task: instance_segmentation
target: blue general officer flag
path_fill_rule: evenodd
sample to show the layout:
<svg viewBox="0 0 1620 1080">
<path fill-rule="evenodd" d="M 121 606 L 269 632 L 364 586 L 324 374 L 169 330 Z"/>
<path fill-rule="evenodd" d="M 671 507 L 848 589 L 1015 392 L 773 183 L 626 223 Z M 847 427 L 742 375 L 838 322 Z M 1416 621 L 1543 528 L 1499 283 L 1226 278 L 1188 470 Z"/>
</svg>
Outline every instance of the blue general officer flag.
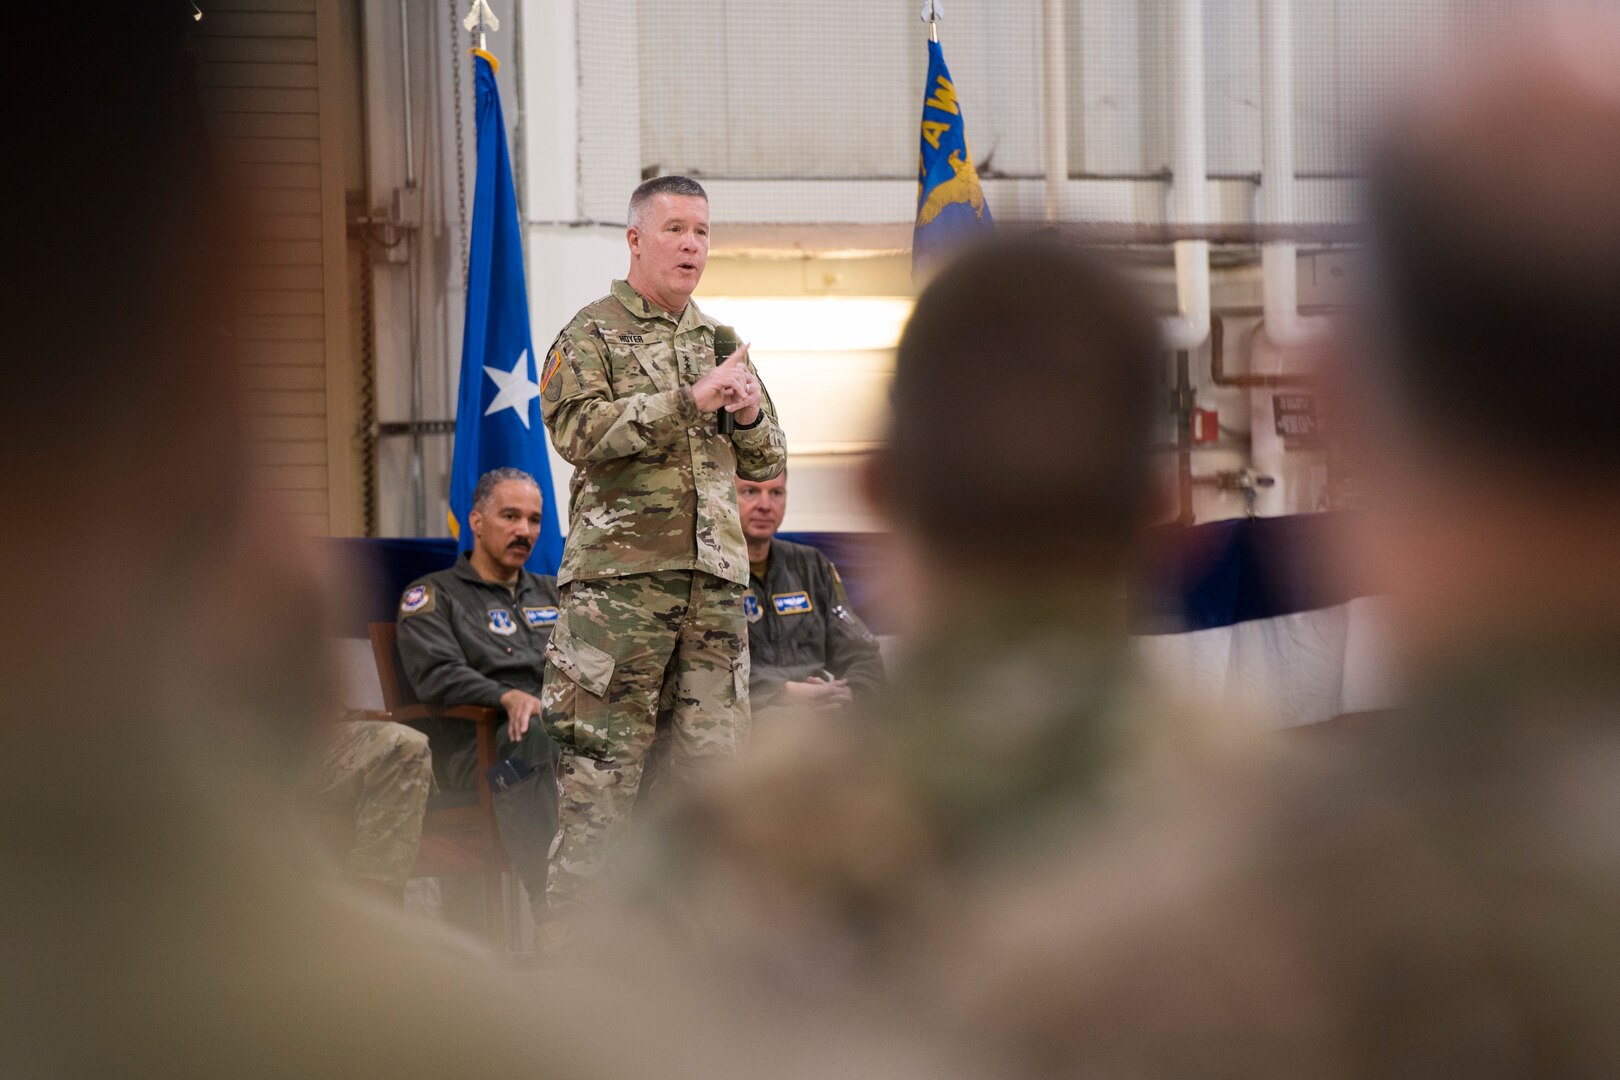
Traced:
<svg viewBox="0 0 1620 1080">
<path fill-rule="evenodd" d="M 450 493 L 450 527 L 462 551 L 471 549 L 473 538 L 467 523 L 477 477 L 495 467 L 516 467 L 533 474 L 544 499 L 541 533 L 527 565 L 534 572 L 556 573 L 564 544 L 553 494 L 545 429 L 539 418 L 537 366 L 532 343 L 518 215 L 493 56 L 475 49 L 477 167 L 470 241 L 466 312 Z"/>
<path fill-rule="evenodd" d="M 967 145 L 963 117 L 939 41 L 929 41 L 929 64 L 921 124 L 918 201 L 913 241 L 913 276 L 920 281 L 931 272 L 933 263 L 948 246 L 994 223 Z"/>
</svg>

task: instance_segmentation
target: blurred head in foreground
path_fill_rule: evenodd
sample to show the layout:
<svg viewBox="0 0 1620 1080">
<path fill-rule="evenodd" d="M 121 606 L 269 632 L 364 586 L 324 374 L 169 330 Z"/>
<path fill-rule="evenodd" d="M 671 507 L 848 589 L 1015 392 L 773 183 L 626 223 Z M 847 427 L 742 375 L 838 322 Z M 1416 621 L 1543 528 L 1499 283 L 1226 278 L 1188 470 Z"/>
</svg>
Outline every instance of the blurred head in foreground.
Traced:
<svg viewBox="0 0 1620 1080">
<path fill-rule="evenodd" d="M 1091 254 L 1044 237 L 1004 238 L 965 252 L 923 292 L 900 341 L 891 397 L 892 419 L 887 446 L 870 471 L 873 500 L 888 513 L 910 557 L 931 584 L 972 581 L 982 592 L 1041 592 L 1062 583 L 1107 582 L 1120 576 L 1150 514 L 1150 444 L 1160 350 L 1155 324 L 1135 292 Z"/>
<path fill-rule="evenodd" d="M 29 150 L 2 182 L 9 227 L 0 300 L 7 393 L 0 395 L 11 525 L 0 552 L 8 640 L 0 655 L 0 865 L 0 960 L 9 992 L 0 1015 L 0 1074 L 74 1077 L 519 1075 L 546 1066 L 568 1075 L 602 1076 L 560 1026 L 527 1014 L 491 973 L 420 925 L 414 931 L 320 879 L 292 827 L 307 752 L 326 719 L 317 577 L 249 490 L 230 345 L 237 248 L 224 224 L 232 220 L 205 145 L 187 45 L 190 3 L 104 4 L 59 47 L 22 50 L 6 70 L 5 141 Z"/>
<path fill-rule="evenodd" d="M 1620 50 L 1598 25 L 1517 38 L 1505 54 L 1471 57 L 1437 92 L 1411 101 L 1371 170 L 1371 280 L 1354 324 L 1362 344 L 1335 378 L 1348 403 L 1345 428 L 1370 505 L 1355 545 L 1390 595 L 1417 677 L 1411 707 L 1373 722 L 1345 741 L 1279 736 L 1297 754 L 1238 781 L 1184 783 L 1177 812 L 1094 847 L 1055 892 L 987 902 L 996 962 L 976 964 L 963 981 L 988 973 L 962 1011 L 1006 1036 L 1007 1055 L 1028 1055 L 1038 1075 L 1134 1077 L 1609 1076 L 1619 1071 L 1620 901 L 1620 666 L 1620 428 L 1609 415 L 1620 384 L 1620 186 Z"/>
<path fill-rule="evenodd" d="M 902 1043 L 886 1069 L 845 1068 L 848 1075 L 999 1075 L 1003 1070 L 956 1051 L 983 1031 L 970 1022 L 941 1032 L 943 983 L 923 975 L 935 953 L 972 950 L 983 937 L 963 931 L 962 908 L 990 878 L 1033 871 L 1072 834 L 1106 817 L 1119 786 L 1113 783 L 1176 710 L 1152 711 L 1137 680 L 1125 617 L 1125 574 L 1151 505 L 1150 440 L 1160 353 L 1155 323 L 1133 292 L 1091 254 L 1047 239 L 1008 237 L 965 250 L 923 291 L 899 345 L 887 448 L 871 463 L 867 484 L 894 528 L 915 626 L 888 686 L 844 711 L 784 715 L 758 728 L 745 756 L 684 798 L 626 860 L 625 904 L 582 954 L 597 963 L 617 953 L 646 981 L 649 969 L 671 979 L 678 999 L 699 986 L 716 986 L 747 1029 L 773 1032 L 786 1055 L 844 1053 L 859 1040 L 881 1059 Z"/>
<path fill-rule="evenodd" d="M 1556 23 L 1477 63 L 1403 115 L 1377 157 L 1370 184 L 1371 272 L 1357 357 L 1341 378 L 1355 388 L 1346 429 L 1373 512 L 1358 547 L 1381 590 L 1394 597 L 1406 646 L 1416 666 L 1447 666 L 1456 653 L 1599 631 L 1620 636 L 1620 427 L 1614 420 L 1620 384 L 1620 51 L 1610 27 L 1576 19 Z"/>
</svg>

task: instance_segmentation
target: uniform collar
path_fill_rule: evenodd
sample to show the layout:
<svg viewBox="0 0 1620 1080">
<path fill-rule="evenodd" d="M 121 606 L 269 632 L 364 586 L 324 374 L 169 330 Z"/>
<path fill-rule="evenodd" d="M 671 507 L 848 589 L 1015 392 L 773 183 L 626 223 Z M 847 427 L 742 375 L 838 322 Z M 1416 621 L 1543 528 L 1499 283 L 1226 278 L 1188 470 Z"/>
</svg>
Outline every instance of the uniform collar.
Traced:
<svg viewBox="0 0 1620 1080">
<path fill-rule="evenodd" d="M 611 293 L 633 317 L 640 319 L 661 319 L 675 324 L 675 333 L 682 333 L 701 327 L 713 328 L 717 325 L 714 320 L 703 314 L 694 301 L 689 300 L 685 308 L 678 317 L 642 295 L 624 279 L 617 279 L 612 284 Z"/>
<path fill-rule="evenodd" d="M 487 581 L 471 565 L 469 552 L 461 552 L 458 557 L 452 571 L 460 579 L 489 588 L 495 588 L 506 592 L 506 587 L 500 583 Z M 513 595 L 520 594 L 526 586 L 529 574 L 528 570 L 522 570 L 513 586 Z"/>
</svg>

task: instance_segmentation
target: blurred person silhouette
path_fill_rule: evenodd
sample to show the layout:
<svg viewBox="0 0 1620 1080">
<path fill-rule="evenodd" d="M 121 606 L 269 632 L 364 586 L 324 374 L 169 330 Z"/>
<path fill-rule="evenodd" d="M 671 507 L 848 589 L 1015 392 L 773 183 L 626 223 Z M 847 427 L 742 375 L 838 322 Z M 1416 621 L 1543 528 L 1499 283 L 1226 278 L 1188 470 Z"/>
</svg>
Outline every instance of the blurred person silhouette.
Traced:
<svg viewBox="0 0 1620 1080">
<path fill-rule="evenodd" d="M 362 712 L 347 712 L 321 743 L 319 762 L 313 776 L 316 804 L 344 809 L 353 814 L 354 836 L 343 861 L 346 878 L 393 904 L 403 904 L 406 883 L 418 858 L 424 815 L 434 779 L 432 756 L 427 735 L 402 723 L 375 719 Z"/>
<path fill-rule="evenodd" d="M 1339 429 L 1370 505 L 1345 527 L 1344 549 L 1353 569 L 1390 597 L 1411 705 L 1345 739 L 1299 742 L 1300 755 L 1246 785 L 1189 785 L 1182 810 L 1138 831 L 1122 831 L 1040 894 L 989 893 L 968 925 L 987 928 L 976 968 L 953 971 L 957 1014 L 998 1033 L 997 1051 L 1019 1072 L 1043 1076 L 1596 1078 L 1620 1075 L 1620 663 L 1620 431 L 1609 414 L 1620 391 L 1620 187 L 1620 41 L 1601 19 L 1565 15 L 1452 71 L 1403 110 L 1372 162 L 1367 277 L 1333 371 Z"/>
<path fill-rule="evenodd" d="M 607 1067 L 606 1057 L 642 1052 L 592 1032 L 592 1015 L 540 1014 L 541 989 L 510 983 L 459 944 L 323 878 L 295 813 L 331 715 L 323 688 L 321 599 L 296 545 L 248 491 L 229 344 L 233 246 L 203 145 L 184 47 L 191 4 L 98 5 L 58 48 L 24 48 L 6 67 L 4 135 L 24 155 L 5 173 L 3 199 L 12 222 L 2 256 L 7 393 L 0 397 L 11 527 L 0 553 L 8 632 L 0 663 L 5 708 L 0 721 L 0 971 L 0 1074 L 35 1078 L 623 1076 L 669 1070 L 695 1078 L 717 1070 L 683 1066 L 677 1040 L 650 1035 L 649 1059 Z"/>
<path fill-rule="evenodd" d="M 955 912 L 990 879 L 1039 874 L 1049 853 L 1128 798 L 1129 776 L 1174 748 L 1186 713 L 1141 684 L 1127 631 L 1127 574 L 1155 506 L 1150 447 L 1162 355 L 1154 321 L 1135 292 L 1092 255 L 1052 239 L 1014 237 L 968 250 L 925 289 L 899 343 L 889 438 L 867 472 L 871 496 L 894 527 L 892 578 L 904 579 L 909 639 L 890 686 L 846 713 L 821 711 L 759 733 L 747 758 L 670 811 L 645 837 L 582 954 L 599 964 L 615 945 L 644 970 L 660 954 L 690 988 L 710 981 L 730 989 L 738 1016 L 790 1016 L 839 1031 L 927 1032 L 940 990 L 918 975 L 930 955 L 967 946 Z M 950 1032 L 914 1040 L 915 1048 L 951 1044 Z"/>
</svg>

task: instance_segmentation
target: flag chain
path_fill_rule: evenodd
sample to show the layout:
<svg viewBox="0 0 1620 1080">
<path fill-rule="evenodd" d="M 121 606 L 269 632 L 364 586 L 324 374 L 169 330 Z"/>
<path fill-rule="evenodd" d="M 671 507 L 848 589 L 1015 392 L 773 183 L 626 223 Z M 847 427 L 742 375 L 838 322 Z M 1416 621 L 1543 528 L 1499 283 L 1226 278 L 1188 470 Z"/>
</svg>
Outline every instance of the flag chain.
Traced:
<svg viewBox="0 0 1620 1080">
<path fill-rule="evenodd" d="M 455 159 L 458 205 L 458 237 L 461 267 L 460 282 L 464 291 L 467 287 L 469 268 L 467 199 L 464 155 L 463 86 L 461 74 L 461 29 L 457 13 L 457 0 L 447 0 L 450 22 L 450 39 L 452 46 L 452 79 L 454 90 Z"/>
</svg>

